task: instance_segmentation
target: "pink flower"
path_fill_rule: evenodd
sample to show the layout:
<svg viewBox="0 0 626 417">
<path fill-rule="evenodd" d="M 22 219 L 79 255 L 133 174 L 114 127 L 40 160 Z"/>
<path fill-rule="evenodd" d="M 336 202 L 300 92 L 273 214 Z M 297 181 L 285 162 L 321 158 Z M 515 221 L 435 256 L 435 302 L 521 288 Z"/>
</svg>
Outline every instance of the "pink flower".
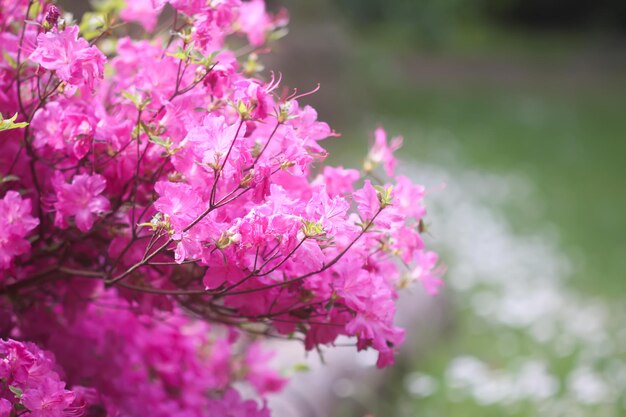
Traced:
<svg viewBox="0 0 626 417">
<path fill-rule="evenodd" d="M 91 148 L 97 121 L 89 107 L 83 102 L 73 98 L 51 102 L 35 113 L 31 124 L 34 131 L 34 146 L 39 149 L 46 147 L 59 151 L 65 151 L 66 154 L 71 155 L 78 159 L 84 158 Z"/>
<path fill-rule="evenodd" d="M 182 9 L 176 3 L 187 9 L 190 9 L 197 13 L 194 23 L 194 40 L 200 47 L 212 52 L 222 49 L 225 37 L 231 33 L 233 21 L 237 9 L 241 4 L 240 0 L 219 0 L 212 2 L 208 7 L 206 2 L 200 5 L 195 5 L 189 1 L 176 1 L 171 3 L 175 8 Z"/>
<path fill-rule="evenodd" d="M 345 303 L 352 308 L 358 310 L 365 310 L 375 288 L 372 282 L 372 278 L 368 272 L 362 269 L 355 271 L 352 268 L 343 266 L 344 272 L 337 279 L 335 286 L 337 294 L 342 297 Z"/>
<path fill-rule="evenodd" d="M 32 413 L 28 414 L 35 417 L 65 417 L 67 414 L 63 411 L 74 401 L 75 395 L 73 392 L 64 389 L 65 383 L 52 378 L 48 378 L 35 388 L 30 388 L 25 390 L 21 398 L 22 404 Z"/>
<path fill-rule="evenodd" d="M 371 170 L 375 168 L 378 165 L 382 163 L 388 176 L 393 177 L 397 162 L 393 154 L 397 150 L 402 146 L 403 139 L 400 137 L 394 137 L 389 145 L 387 143 L 387 136 L 385 130 L 381 128 L 377 128 L 375 134 L 375 142 L 370 151 L 366 163 L 366 169 Z"/>
<path fill-rule="evenodd" d="M 413 260 L 415 251 L 423 249 L 424 245 L 421 237 L 416 227 L 409 227 L 403 226 L 398 231 L 393 243 L 393 248 L 398 251 L 400 256 L 405 263 L 409 263 Z"/>
<path fill-rule="evenodd" d="M 347 333 L 358 337 L 357 345 L 360 350 L 371 346 L 379 351 L 379 357 L 377 365 L 380 368 L 393 364 L 394 354 L 393 356 L 394 347 L 400 345 L 404 339 L 404 332 L 403 330 L 381 320 L 377 317 L 371 314 L 357 314 L 346 326 Z"/>
<path fill-rule="evenodd" d="M 353 195 L 358 207 L 359 212 L 364 222 L 372 220 L 380 210 L 381 205 L 376 191 L 369 180 L 366 180 L 362 189 L 356 191 Z"/>
<path fill-rule="evenodd" d="M 422 219 L 425 215 L 426 211 L 423 205 L 423 200 L 425 192 L 425 188 L 421 185 L 415 184 L 408 178 L 404 176 L 396 176 L 396 185 L 393 189 L 393 206 L 399 208 L 408 216 L 416 220 Z"/>
<path fill-rule="evenodd" d="M 257 80 L 251 79 L 241 79 L 234 83 L 235 90 L 233 94 L 233 101 L 239 105 L 239 102 L 246 107 L 250 112 L 249 116 L 253 119 L 262 119 L 266 118 L 272 108 L 272 104 L 270 96 L 271 88 L 274 88 L 275 86 L 268 87 Z"/>
<path fill-rule="evenodd" d="M 169 0 L 171 6 L 189 16 L 199 13 L 205 9 L 207 5 L 207 0 Z M 166 0 L 155 0 L 155 5 L 162 8 L 168 1 Z"/>
<path fill-rule="evenodd" d="M 21 396 L 15 399 L 18 404 L 29 410 L 28 414 L 37 417 L 54 417 L 77 416 L 82 415 L 70 412 L 81 410 L 69 408 L 76 396 L 73 392 L 65 389 L 65 384 L 54 370 L 56 366 L 54 356 L 49 352 L 43 350 L 31 343 L 24 343 L 9 339 L 10 340 L 0 340 L 0 378 L 9 386 L 22 392 Z M 0 402 L 0 417 L 7 416 L 13 405 L 4 398 Z"/>
<path fill-rule="evenodd" d="M 323 185 L 318 193 L 315 194 L 307 206 L 307 211 L 312 221 L 317 221 L 321 223 L 325 232 L 329 234 L 333 234 L 339 231 L 345 230 L 345 220 L 350 204 L 341 196 L 337 195 L 331 198 Z"/>
<path fill-rule="evenodd" d="M 435 268 L 438 261 L 438 255 L 433 252 L 418 252 L 415 257 L 416 264 L 415 268 L 411 271 L 411 277 L 416 280 L 421 281 L 426 291 L 431 295 L 436 295 L 439 291 L 439 287 L 443 286 L 443 282 L 440 277 L 443 272 L 442 268 Z"/>
<path fill-rule="evenodd" d="M 28 252 L 30 248 L 30 244 L 26 237 L 39 223 L 39 220 L 31 216 L 31 201 L 28 199 L 23 199 L 16 191 L 8 191 L 3 199 L 0 199 L 0 269 L 5 269 L 9 267 L 13 258 Z"/>
<path fill-rule="evenodd" d="M 23 385 L 27 383 L 29 379 L 29 370 L 34 366 L 36 357 L 31 353 L 23 343 L 11 339 L 7 340 L 0 340 L 0 379 L 4 379 L 8 385 Z"/>
<path fill-rule="evenodd" d="M 54 206 L 56 212 L 55 221 L 55 225 L 62 228 L 67 227 L 67 218 L 74 217 L 77 228 L 83 232 L 90 230 L 95 222 L 96 217 L 108 211 L 110 207 L 109 200 L 105 197 L 100 195 L 105 190 L 106 184 L 106 180 L 102 176 L 97 174 L 93 175 L 81 174 L 74 176 L 71 183 L 67 184 L 61 174 L 57 174 L 53 180 L 53 186 L 55 191 L 56 199 Z"/>
<path fill-rule="evenodd" d="M 78 26 L 70 26 L 62 31 L 52 31 L 45 33 L 40 33 L 37 38 L 37 47 L 30 56 L 31 60 L 46 69 L 56 72 L 57 76 L 71 86 L 79 87 L 85 85 L 93 89 L 95 81 L 103 79 L 103 68 L 107 58 L 94 46 L 90 46 L 86 40 L 78 37 L 79 30 Z"/>
<path fill-rule="evenodd" d="M 322 175 L 316 179 L 316 183 L 322 183 L 326 185 L 327 192 L 331 196 L 340 195 L 353 192 L 354 190 L 353 184 L 361 177 L 358 171 L 354 169 L 345 169 L 342 167 L 331 167 L 325 166 Z"/>
<path fill-rule="evenodd" d="M 263 349 L 260 343 L 253 343 L 248 347 L 245 360 L 246 379 L 253 385 L 260 394 L 280 391 L 286 384 L 286 379 L 280 376 L 275 370 L 270 367 L 270 361 L 276 352 L 268 351 Z"/>
<path fill-rule="evenodd" d="M 160 181 L 155 186 L 155 191 L 159 194 L 159 198 L 155 203 L 155 208 L 169 217 L 174 230 L 179 231 L 186 227 L 199 215 L 202 210 L 202 200 L 192 187 L 183 183 L 173 183 L 165 181 Z M 181 235 L 178 241 L 184 237 Z"/>
<path fill-rule="evenodd" d="M 158 2 L 154 0 L 133 0 L 131 1 L 127 1 L 125 6 L 120 13 L 120 17 L 123 19 L 140 23 L 146 31 L 151 32 L 155 30 L 158 16 L 164 4 L 157 4 Z"/>
<path fill-rule="evenodd" d="M 234 55 L 229 51 L 223 51 L 216 58 L 216 63 L 205 79 L 204 84 L 209 88 L 207 92 L 218 98 L 222 98 L 226 94 L 226 90 L 230 85 L 234 77 L 236 68 L 238 64 Z"/>
<path fill-rule="evenodd" d="M 209 115 L 204 118 L 202 125 L 194 128 L 190 130 L 185 139 L 185 143 L 191 146 L 199 160 L 205 165 L 214 169 L 221 167 L 225 160 L 227 154 L 232 144 L 233 148 L 229 157 L 229 161 L 238 160 L 238 154 L 237 149 L 232 143 L 245 134 L 245 124 L 239 128 L 239 123 L 228 125 L 225 121 L 224 117 Z"/>
<path fill-rule="evenodd" d="M 12 410 L 13 410 L 13 406 L 10 401 L 4 398 L 0 398 L 0 417 L 9 417 Z"/>
<path fill-rule="evenodd" d="M 257 403 L 253 400 L 243 400 L 237 391 L 231 388 L 229 388 L 220 399 L 208 400 L 208 409 L 211 410 L 212 415 L 220 417 L 224 416 L 233 417 L 270 417 L 270 413 L 265 403 L 261 409 L 259 409 Z"/>
<path fill-rule="evenodd" d="M 241 3 L 239 22 L 242 31 L 247 35 L 249 41 L 252 46 L 261 46 L 265 41 L 266 34 L 272 25 L 271 19 L 266 12 L 265 4 L 264 0 L 252 0 L 252 1 Z"/>
</svg>

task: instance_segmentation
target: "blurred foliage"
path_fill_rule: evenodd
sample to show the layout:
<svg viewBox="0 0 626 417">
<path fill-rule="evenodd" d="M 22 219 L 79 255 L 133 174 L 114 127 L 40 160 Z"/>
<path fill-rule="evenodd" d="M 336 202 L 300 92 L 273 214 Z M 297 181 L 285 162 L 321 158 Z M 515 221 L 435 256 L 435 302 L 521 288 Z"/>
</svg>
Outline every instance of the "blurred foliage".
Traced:
<svg viewBox="0 0 626 417">
<path fill-rule="evenodd" d="M 499 20 L 505 22 L 514 22 L 528 27 L 553 28 L 569 28 L 577 31 L 582 27 L 593 27 L 618 28 L 626 31 L 626 3 L 622 0 L 597 0 L 593 1 L 583 0 L 488 0 L 486 11 Z"/>
<path fill-rule="evenodd" d="M 556 29 L 567 29 L 596 28 L 626 31 L 626 0 L 599 0 L 595 1 L 579 0 L 334 0 L 337 7 L 344 14 L 362 31 L 380 30 L 391 31 L 402 37 L 409 37 L 415 42 L 423 46 L 438 47 L 447 43 L 467 31 L 467 27 L 474 27 L 486 24 L 497 26 L 508 26 L 512 24 L 525 28 Z"/>
<path fill-rule="evenodd" d="M 484 0 L 422 0 L 418 1 L 410 0 L 336 0 L 337 7 L 362 29 L 369 30 L 376 26 L 383 25 L 386 30 L 390 30 L 403 37 L 407 36 L 425 46 L 437 46 L 447 41 L 460 26 L 480 18 L 480 11 L 483 7 Z"/>
</svg>

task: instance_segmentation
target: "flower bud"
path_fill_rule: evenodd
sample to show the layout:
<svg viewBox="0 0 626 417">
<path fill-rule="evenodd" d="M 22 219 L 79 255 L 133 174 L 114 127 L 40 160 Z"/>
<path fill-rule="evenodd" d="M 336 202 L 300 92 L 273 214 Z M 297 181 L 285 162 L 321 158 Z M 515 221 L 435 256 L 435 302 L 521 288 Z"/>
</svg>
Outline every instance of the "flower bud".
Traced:
<svg viewBox="0 0 626 417">
<path fill-rule="evenodd" d="M 60 12 L 59 8 L 55 5 L 50 5 L 47 10 L 42 24 L 46 32 L 56 26 L 59 20 L 60 16 Z"/>
</svg>

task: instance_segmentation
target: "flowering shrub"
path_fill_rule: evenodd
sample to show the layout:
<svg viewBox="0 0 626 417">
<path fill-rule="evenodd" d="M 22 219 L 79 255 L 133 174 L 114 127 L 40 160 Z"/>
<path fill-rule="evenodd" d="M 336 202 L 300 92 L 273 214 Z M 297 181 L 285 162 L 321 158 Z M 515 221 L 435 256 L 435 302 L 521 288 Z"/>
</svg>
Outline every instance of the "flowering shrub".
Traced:
<svg viewBox="0 0 626 417">
<path fill-rule="evenodd" d="M 433 294 L 441 284 L 434 253 L 425 251 L 421 238 L 423 188 L 396 174 L 393 152 L 402 144 L 398 137 L 389 142 L 383 129 L 378 130 L 362 171 L 321 166 L 327 153 L 320 142 L 337 134 L 317 118 L 316 110 L 297 101 L 306 95 L 280 89 L 280 77 L 263 77 L 257 54 L 282 33 L 287 18 L 284 12 L 269 15 L 262 0 L 169 0 L 149 0 L 101 2 L 95 12 L 86 14 L 80 26 L 66 20 L 56 6 L 44 0 L 0 0 L 0 46 L 3 56 L 0 68 L 0 260 L 0 416 L 269 416 L 265 402 L 242 398 L 233 383 L 248 383 L 260 395 L 281 390 L 286 380 L 268 364 L 273 353 L 266 351 L 255 336 L 300 339 L 308 350 L 331 344 L 341 335 L 356 338 L 356 349 L 377 349 L 380 367 L 391 364 L 404 332 L 393 324 L 396 290 L 418 280 Z M 137 24 L 154 37 L 137 41 L 125 35 L 137 32 Z M 156 29 L 160 14 L 164 29 Z"/>
</svg>

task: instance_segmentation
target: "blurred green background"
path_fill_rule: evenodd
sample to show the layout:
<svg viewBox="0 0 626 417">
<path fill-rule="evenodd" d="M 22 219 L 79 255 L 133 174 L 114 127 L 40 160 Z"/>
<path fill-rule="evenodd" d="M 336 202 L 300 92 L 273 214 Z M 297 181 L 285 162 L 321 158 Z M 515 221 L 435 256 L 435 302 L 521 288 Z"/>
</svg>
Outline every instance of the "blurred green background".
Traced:
<svg viewBox="0 0 626 417">
<path fill-rule="evenodd" d="M 360 164 L 372 130 L 380 123 L 392 134 L 403 134 L 406 143 L 400 156 L 407 164 L 435 166 L 452 173 L 447 182 L 478 172 L 490 177 L 521 179 L 524 187 L 503 182 L 510 198 L 491 197 L 488 187 L 474 203 L 483 205 L 509 226 L 504 230 L 517 240 L 536 235 L 545 240 L 571 265 L 557 273 L 557 306 L 540 307 L 561 315 L 552 339 L 539 344 L 531 326 L 499 326 L 479 315 L 473 306 L 484 285 L 451 285 L 442 297 L 449 304 L 450 322 L 446 328 L 428 332 L 427 346 L 406 355 L 401 365 L 383 376 L 376 393 L 345 398 L 336 409 L 336 416 L 498 416 L 626 416 L 626 366 L 623 301 L 626 289 L 626 1 L 504 0 L 294 0 L 272 3 L 287 6 L 291 15 L 290 34 L 276 46 L 276 58 L 267 66 L 282 71 L 286 83 L 304 90 L 321 81 L 322 91 L 306 99 L 343 137 L 327 142 L 333 164 L 350 165 Z M 470 375 L 478 385 L 492 384 L 496 393 L 511 375 L 535 372 L 544 376 L 525 380 L 528 386 L 555 381 L 542 395 L 490 396 L 459 382 L 458 372 L 488 373 L 493 380 Z M 449 247 L 437 239 L 446 217 L 433 221 L 429 244 L 439 248 L 450 270 L 445 278 L 453 283 L 460 268 Z M 573 325 L 578 325 L 579 342 L 568 351 L 554 347 Z M 539 277 L 514 277 L 530 289 Z M 519 308 L 532 309 L 538 305 L 528 302 Z M 537 259 L 536 269 L 542 274 L 541 260 Z M 527 257 L 550 251 L 538 249 Z M 586 319 L 575 316 L 584 309 Z M 513 391 L 526 389 L 513 385 Z"/>
</svg>

